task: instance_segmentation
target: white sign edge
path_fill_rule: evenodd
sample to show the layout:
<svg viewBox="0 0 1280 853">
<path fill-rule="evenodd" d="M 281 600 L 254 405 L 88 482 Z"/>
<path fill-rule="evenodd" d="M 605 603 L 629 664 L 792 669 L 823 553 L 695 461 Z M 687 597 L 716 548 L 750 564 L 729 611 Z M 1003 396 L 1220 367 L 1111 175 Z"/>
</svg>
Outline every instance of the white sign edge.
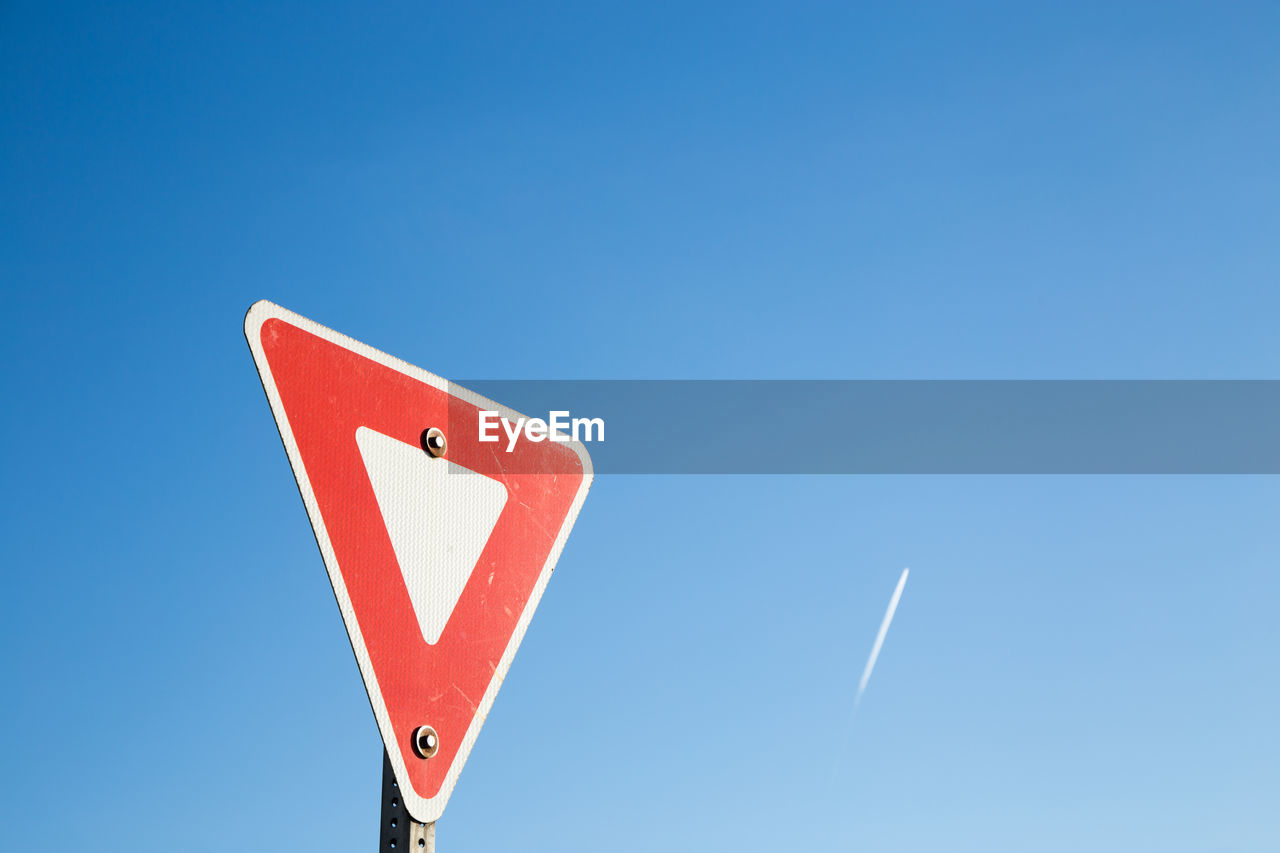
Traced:
<svg viewBox="0 0 1280 853">
<path fill-rule="evenodd" d="M 244 318 L 244 331 L 328 574 L 384 745 L 409 814 L 422 824 L 436 821 L 441 816 L 519 647 L 593 481 L 593 468 L 585 446 L 580 442 L 565 442 L 582 461 L 583 479 L 528 600 L 441 787 L 434 797 L 423 797 L 412 786 L 401 750 L 396 745 L 394 732 L 353 607 L 298 448 L 261 343 L 261 326 L 269 319 L 278 318 L 319 337 L 486 410 L 499 412 L 504 419 L 515 420 L 524 415 L 402 360 L 389 355 L 264 299 L 251 304 Z"/>
</svg>

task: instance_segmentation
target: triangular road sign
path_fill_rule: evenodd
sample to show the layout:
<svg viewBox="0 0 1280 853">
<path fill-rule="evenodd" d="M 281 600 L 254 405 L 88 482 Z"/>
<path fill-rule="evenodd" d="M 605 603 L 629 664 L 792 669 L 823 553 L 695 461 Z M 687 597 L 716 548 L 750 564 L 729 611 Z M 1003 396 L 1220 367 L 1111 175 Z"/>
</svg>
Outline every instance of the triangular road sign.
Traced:
<svg viewBox="0 0 1280 853">
<path fill-rule="evenodd" d="M 581 443 L 519 440 L 509 454 L 505 444 L 479 443 L 478 412 L 488 409 L 514 421 L 519 414 L 266 301 L 253 304 L 245 318 L 245 332 L 329 575 L 408 814 L 424 824 L 439 818 L 542 594 L 593 478 L 589 458 Z M 426 433 L 435 428 L 444 434 L 443 452 L 427 446 Z"/>
</svg>

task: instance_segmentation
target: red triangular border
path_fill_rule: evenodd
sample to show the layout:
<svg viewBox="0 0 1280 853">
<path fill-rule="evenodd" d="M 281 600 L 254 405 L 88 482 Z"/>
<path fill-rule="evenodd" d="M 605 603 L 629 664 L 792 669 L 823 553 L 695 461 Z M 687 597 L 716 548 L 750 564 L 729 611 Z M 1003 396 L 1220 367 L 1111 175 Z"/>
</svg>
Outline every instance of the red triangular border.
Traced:
<svg viewBox="0 0 1280 853">
<path fill-rule="evenodd" d="M 580 444 L 521 441 L 510 454 L 500 445 L 478 443 L 478 411 L 483 408 L 517 414 L 269 303 L 257 303 L 246 318 L 246 332 L 329 572 L 382 734 L 411 814 L 424 823 L 438 818 L 496 694 L 591 481 L 590 462 Z M 447 432 L 449 461 L 503 483 L 509 498 L 437 644 L 427 645 L 422 635 L 354 435 L 361 425 L 415 446 L 425 428 L 438 425 Z M 419 759 L 412 746 L 412 731 L 426 723 L 439 733 L 440 749 L 431 759 Z"/>
</svg>

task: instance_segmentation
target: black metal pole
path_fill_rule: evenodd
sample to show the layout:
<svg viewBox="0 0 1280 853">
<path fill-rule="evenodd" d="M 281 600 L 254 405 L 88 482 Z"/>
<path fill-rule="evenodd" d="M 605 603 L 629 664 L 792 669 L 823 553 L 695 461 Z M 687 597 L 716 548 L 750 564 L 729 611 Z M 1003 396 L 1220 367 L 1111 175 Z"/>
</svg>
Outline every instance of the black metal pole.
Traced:
<svg viewBox="0 0 1280 853">
<path fill-rule="evenodd" d="M 388 756 L 384 750 L 381 814 L 380 853 L 393 850 L 411 853 L 435 853 L 435 823 L 423 824 L 413 819 L 406 810 Z"/>
</svg>

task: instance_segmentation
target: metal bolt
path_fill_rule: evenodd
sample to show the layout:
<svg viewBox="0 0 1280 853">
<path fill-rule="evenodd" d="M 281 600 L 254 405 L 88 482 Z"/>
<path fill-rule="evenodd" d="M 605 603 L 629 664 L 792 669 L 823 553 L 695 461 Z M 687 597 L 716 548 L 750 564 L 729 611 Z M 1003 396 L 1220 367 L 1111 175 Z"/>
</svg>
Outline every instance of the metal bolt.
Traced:
<svg viewBox="0 0 1280 853">
<path fill-rule="evenodd" d="M 437 733 L 432 727 L 423 725 L 417 728 L 413 735 L 413 744 L 415 752 L 422 758 L 427 759 L 435 755 L 439 747 L 439 739 Z"/>
<path fill-rule="evenodd" d="M 434 427 L 424 431 L 421 437 L 421 443 L 424 450 L 433 457 L 441 457 L 445 455 L 447 447 L 446 437 L 442 430 Z"/>
</svg>

